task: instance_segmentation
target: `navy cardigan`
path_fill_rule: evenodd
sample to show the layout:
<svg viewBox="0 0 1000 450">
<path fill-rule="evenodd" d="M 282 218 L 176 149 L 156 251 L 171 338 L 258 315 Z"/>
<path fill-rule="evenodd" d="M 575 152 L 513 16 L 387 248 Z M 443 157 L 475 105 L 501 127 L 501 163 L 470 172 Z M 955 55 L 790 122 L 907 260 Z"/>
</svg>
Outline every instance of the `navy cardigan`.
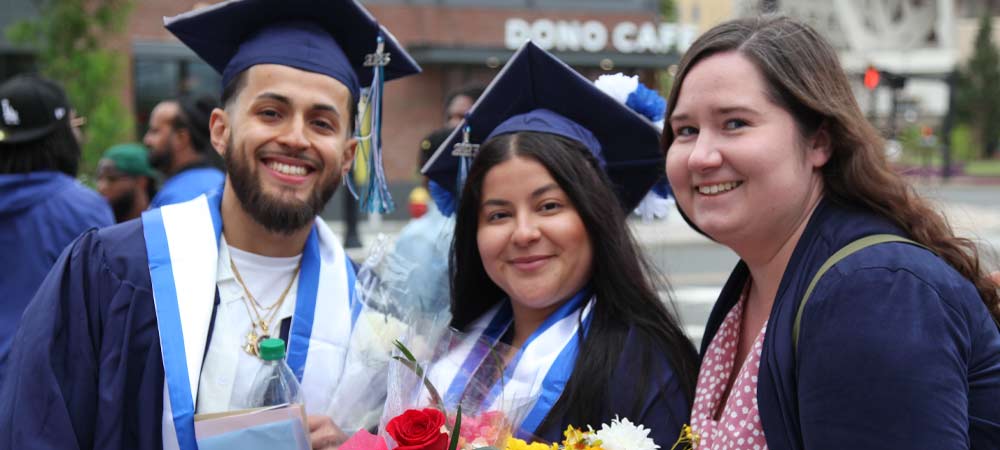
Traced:
<svg viewBox="0 0 1000 450">
<path fill-rule="evenodd" d="M 784 272 L 768 322 L 760 366 L 757 395 L 762 425 L 770 450 L 873 449 L 1000 449 L 1000 333 L 973 285 L 941 259 L 923 248 L 903 243 L 884 243 L 861 250 L 832 267 L 816 286 L 803 312 L 798 352 L 793 351 L 792 328 L 798 306 L 811 279 L 830 255 L 857 238 L 880 233 L 903 235 L 902 231 L 884 219 L 823 200 L 814 212 Z M 737 301 L 750 273 L 741 260 L 730 276 L 710 316 L 702 346 L 702 355 L 728 312 Z"/>
</svg>

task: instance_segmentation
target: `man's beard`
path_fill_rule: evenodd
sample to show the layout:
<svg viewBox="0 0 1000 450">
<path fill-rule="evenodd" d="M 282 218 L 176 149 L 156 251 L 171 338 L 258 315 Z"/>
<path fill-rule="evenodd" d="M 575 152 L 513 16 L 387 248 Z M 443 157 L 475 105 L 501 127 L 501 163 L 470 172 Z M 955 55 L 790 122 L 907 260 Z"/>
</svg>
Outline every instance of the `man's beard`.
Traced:
<svg viewBox="0 0 1000 450">
<path fill-rule="evenodd" d="M 320 178 L 305 202 L 296 198 L 285 200 L 263 192 L 262 187 L 262 174 L 258 171 L 254 174 L 257 159 L 253 153 L 238 157 L 231 137 L 224 158 L 233 189 L 243 208 L 251 217 L 269 231 L 286 235 L 291 234 L 310 224 L 323 209 L 336 190 L 341 180 L 341 174 L 334 169 L 326 179 Z M 317 175 L 321 176 L 325 167 L 316 167 Z"/>
<path fill-rule="evenodd" d="M 109 199 L 109 203 L 112 208 L 116 221 L 116 223 L 120 223 L 128 219 L 133 210 L 135 199 L 135 192 L 132 190 L 128 190 L 118 197 L 114 199 Z"/>
<path fill-rule="evenodd" d="M 164 144 L 164 148 L 158 150 L 150 149 L 149 156 L 149 164 L 162 173 L 167 173 L 171 167 L 173 162 L 173 149 L 169 139 Z"/>
</svg>

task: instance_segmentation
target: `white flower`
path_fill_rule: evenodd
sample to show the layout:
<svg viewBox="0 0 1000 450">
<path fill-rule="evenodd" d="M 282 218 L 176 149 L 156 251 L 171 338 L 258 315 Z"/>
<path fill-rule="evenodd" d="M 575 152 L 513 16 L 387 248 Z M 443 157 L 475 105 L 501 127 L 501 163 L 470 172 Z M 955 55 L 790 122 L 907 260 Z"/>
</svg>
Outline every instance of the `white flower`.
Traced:
<svg viewBox="0 0 1000 450">
<path fill-rule="evenodd" d="M 641 201 L 634 211 L 635 214 L 641 217 L 644 222 L 652 221 L 655 219 L 662 219 L 668 217 L 675 202 L 673 198 L 664 198 L 652 191 L 646 193 L 646 195 Z"/>
<path fill-rule="evenodd" d="M 610 425 L 604 423 L 601 429 L 597 431 L 596 436 L 602 443 L 602 447 L 606 450 L 655 450 L 660 448 L 652 439 L 648 437 L 650 430 L 645 428 L 641 425 L 634 424 L 626 418 L 620 419 L 616 416 Z"/>
<path fill-rule="evenodd" d="M 394 317 L 365 308 L 356 323 L 351 342 L 355 347 L 355 351 L 367 356 L 378 356 L 387 361 L 394 347 L 393 340 L 402 339 L 407 334 L 407 325 Z"/>
<path fill-rule="evenodd" d="M 594 83 L 596 87 L 623 104 L 627 102 L 629 95 L 637 89 L 639 84 L 639 80 L 638 76 L 627 76 L 621 73 L 607 75 L 601 75 Z"/>
</svg>

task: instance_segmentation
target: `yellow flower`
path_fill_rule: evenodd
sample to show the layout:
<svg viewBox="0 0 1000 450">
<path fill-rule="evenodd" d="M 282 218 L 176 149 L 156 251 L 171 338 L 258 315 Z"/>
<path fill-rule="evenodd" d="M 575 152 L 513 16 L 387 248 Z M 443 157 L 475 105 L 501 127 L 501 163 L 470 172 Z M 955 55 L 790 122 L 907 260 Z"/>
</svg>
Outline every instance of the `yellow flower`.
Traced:
<svg viewBox="0 0 1000 450">
<path fill-rule="evenodd" d="M 530 444 L 523 440 L 515 438 L 511 438 L 507 440 L 506 450 L 560 450 L 556 444 L 549 445 L 538 443 L 530 443 Z"/>
<path fill-rule="evenodd" d="M 593 440 L 593 430 L 585 431 L 577 429 L 572 426 L 568 426 L 564 433 L 563 449 L 568 450 L 603 450 L 600 440 Z"/>
<path fill-rule="evenodd" d="M 564 436 L 565 438 L 563 444 L 566 449 L 585 448 L 579 445 L 584 444 L 584 439 L 585 436 L 583 431 L 575 428 L 570 424 L 564 432 Z"/>
<path fill-rule="evenodd" d="M 687 450 L 696 448 L 700 442 L 700 435 L 693 431 L 690 425 L 683 425 L 680 436 L 678 440 L 671 448 L 671 450 Z"/>
</svg>

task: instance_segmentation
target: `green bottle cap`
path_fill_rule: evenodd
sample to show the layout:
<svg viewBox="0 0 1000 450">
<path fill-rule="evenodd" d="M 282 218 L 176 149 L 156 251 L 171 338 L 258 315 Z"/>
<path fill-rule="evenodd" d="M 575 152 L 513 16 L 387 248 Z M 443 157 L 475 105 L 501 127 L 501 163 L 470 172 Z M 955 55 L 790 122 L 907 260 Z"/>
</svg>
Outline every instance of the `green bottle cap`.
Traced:
<svg viewBox="0 0 1000 450">
<path fill-rule="evenodd" d="M 272 361 L 281 359 L 285 357 L 285 342 L 279 338 L 270 338 L 262 340 L 259 344 L 259 352 L 261 359 L 268 361 Z"/>
</svg>

